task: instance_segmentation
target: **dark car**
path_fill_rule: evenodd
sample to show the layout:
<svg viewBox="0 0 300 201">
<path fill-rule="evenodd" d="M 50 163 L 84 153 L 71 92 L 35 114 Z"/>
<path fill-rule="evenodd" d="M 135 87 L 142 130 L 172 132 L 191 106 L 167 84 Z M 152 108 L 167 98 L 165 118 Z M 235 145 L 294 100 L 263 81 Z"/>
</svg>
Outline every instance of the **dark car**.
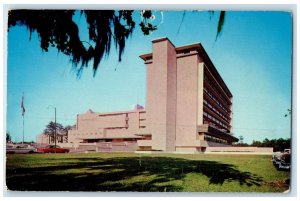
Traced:
<svg viewBox="0 0 300 201">
<path fill-rule="evenodd" d="M 286 153 L 282 155 L 281 154 L 280 161 L 278 168 L 281 169 L 288 169 L 286 170 L 290 169 L 291 155 L 290 153 Z"/>
<path fill-rule="evenodd" d="M 291 150 L 289 149 L 285 149 L 283 153 L 277 153 L 273 154 L 272 159 L 274 165 L 279 169 L 284 169 L 289 170 L 290 168 L 291 154 Z"/>
<path fill-rule="evenodd" d="M 60 146 L 56 145 L 57 146 L 53 145 L 48 145 L 48 146 L 40 148 L 38 148 L 37 147 L 36 152 L 41 153 L 68 153 L 69 151 L 69 149 L 65 148 L 61 148 Z"/>
</svg>

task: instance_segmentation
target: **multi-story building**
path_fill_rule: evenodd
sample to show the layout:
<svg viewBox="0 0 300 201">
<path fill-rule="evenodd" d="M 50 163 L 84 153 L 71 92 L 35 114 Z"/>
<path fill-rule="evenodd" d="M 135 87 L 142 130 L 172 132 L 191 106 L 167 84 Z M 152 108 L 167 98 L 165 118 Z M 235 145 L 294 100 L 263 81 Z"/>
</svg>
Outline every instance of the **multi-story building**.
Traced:
<svg viewBox="0 0 300 201">
<path fill-rule="evenodd" d="M 206 147 L 215 146 L 228 146 L 239 140 L 232 135 L 232 94 L 221 77 L 201 44 L 195 44 L 178 47 L 176 47 L 170 42 L 168 38 L 162 38 L 152 41 L 153 47 L 152 53 L 144 54 L 139 57 L 144 60 L 147 69 L 146 86 L 146 109 L 138 105 L 132 110 L 120 112 L 104 113 L 96 113 L 90 110 L 86 113 L 77 115 L 76 129 L 69 131 L 68 140 L 69 143 L 111 142 L 126 142 L 137 143 L 138 150 L 177 151 L 205 151 Z"/>
<path fill-rule="evenodd" d="M 146 126 L 145 121 L 145 114 L 146 112 L 142 106 L 136 105 L 132 110 L 119 112 L 99 113 L 93 112 L 90 108 L 86 113 L 77 115 L 77 120 L 76 129 L 69 130 L 68 138 L 68 142 L 73 143 L 81 142 L 85 143 L 104 142 L 137 142 L 137 140 L 147 138 L 140 135 Z"/>
<path fill-rule="evenodd" d="M 239 140 L 231 134 L 232 112 L 232 94 L 221 77 L 201 44 L 195 44 L 178 47 L 176 47 L 166 38 L 162 38 L 153 41 L 153 52 L 139 56 L 145 61 L 147 72 L 146 123 L 147 129 L 152 138 L 151 140 L 138 141 L 140 146 L 147 147 L 155 150 L 174 151 L 204 151 L 206 146 L 224 146 L 229 145 Z"/>
</svg>

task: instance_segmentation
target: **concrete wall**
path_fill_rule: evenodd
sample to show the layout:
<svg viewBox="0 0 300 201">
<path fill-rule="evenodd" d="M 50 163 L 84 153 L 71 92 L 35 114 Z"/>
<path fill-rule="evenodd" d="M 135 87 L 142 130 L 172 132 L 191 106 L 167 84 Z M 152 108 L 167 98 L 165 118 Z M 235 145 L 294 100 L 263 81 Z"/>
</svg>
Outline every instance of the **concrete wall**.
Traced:
<svg viewBox="0 0 300 201">
<path fill-rule="evenodd" d="M 176 147 L 176 152 L 182 152 L 187 153 L 185 152 L 195 153 L 200 151 L 195 147 Z"/>
<path fill-rule="evenodd" d="M 167 75 L 167 111 L 166 115 L 167 119 L 166 138 L 166 151 L 175 151 L 176 135 L 176 123 L 177 91 L 177 69 L 176 54 L 175 47 L 169 40 L 167 44 L 168 60 L 167 66 L 168 70 Z"/>
<path fill-rule="evenodd" d="M 204 91 L 203 92 L 204 84 L 204 64 L 201 59 L 201 58 L 198 57 L 199 62 L 198 67 L 198 87 L 197 92 L 198 90 L 197 104 L 198 102 L 197 109 L 197 125 L 202 125 L 203 123 L 203 99 L 204 99 L 203 95 Z"/>
<path fill-rule="evenodd" d="M 198 113 L 198 75 L 198 58 L 197 54 L 193 54 L 195 55 L 184 56 L 177 58 L 177 102 L 176 125 L 176 146 L 190 146 L 196 139 L 197 131 L 197 127 L 198 121 L 197 123 Z"/>
<path fill-rule="evenodd" d="M 48 144 L 49 142 L 49 137 L 46 135 L 42 133 L 42 134 L 37 135 L 36 142 L 36 143 L 41 144 Z"/>
<path fill-rule="evenodd" d="M 175 135 L 176 101 L 176 55 L 175 48 L 171 42 L 167 39 L 153 40 L 153 64 L 147 64 L 147 99 L 146 104 L 147 114 L 147 126 L 151 132 L 152 136 L 152 149 L 158 150 L 169 151 L 175 151 Z"/>
<path fill-rule="evenodd" d="M 119 112 L 107 113 L 96 113 L 89 111 L 86 113 L 77 115 L 77 130 L 69 130 L 68 141 L 70 143 L 75 143 L 82 142 L 82 138 L 89 139 L 101 138 L 105 139 L 109 138 L 130 137 L 134 137 L 134 134 L 138 134 L 140 130 L 140 126 L 145 126 L 145 110 L 141 109 L 137 109 L 133 110 Z"/>
<path fill-rule="evenodd" d="M 239 152 L 256 153 L 261 153 L 272 154 L 273 152 L 273 148 L 271 147 L 207 147 L 206 150 L 206 152 Z"/>
</svg>

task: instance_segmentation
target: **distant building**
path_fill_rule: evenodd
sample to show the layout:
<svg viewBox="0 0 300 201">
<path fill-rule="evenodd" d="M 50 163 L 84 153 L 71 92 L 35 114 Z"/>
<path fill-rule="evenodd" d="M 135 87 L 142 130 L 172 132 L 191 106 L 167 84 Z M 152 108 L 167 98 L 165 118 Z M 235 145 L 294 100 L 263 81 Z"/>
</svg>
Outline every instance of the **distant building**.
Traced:
<svg viewBox="0 0 300 201">
<path fill-rule="evenodd" d="M 50 140 L 49 136 L 43 133 L 39 134 L 38 134 L 36 138 L 36 143 L 41 144 L 50 144 L 51 143 Z"/>
<path fill-rule="evenodd" d="M 141 55 L 140 58 L 144 60 L 147 70 L 146 105 L 146 109 L 139 105 L 128 111 L 105 113 L 97 113 L 89 110 L 84 114 L 78 114 L 77 119 L 76 128 L 69 131 L 68 138 L 68 143 L 116 142 L 136 142 L 138 150 L 152 150 L 174 152 L 172 151 L 203 152 L 208 147 L 230 146 L 234 142 L 239 140 L 232 135 L 232 94 L 221 77 L 201 44 L 195 44 L 178 47 L 176 47 L 170 42 L 168 38 L 153 40 L 153 49 L 152 53 Z"/>
<path fill-rule="evenodd" d="M 132 141 L 136 141 L 140 139 L 145 139 L 141 135 L 146 126 L 145 122 L 146 118 L 146 113 L 142 106 L 136 105 L 132 110 L 119 112 L 103 113 L 99 113 L 93 112 L 90 108 L 86 113 L 77 115 L 77 120 L 76 129 L 69 131 L 68 138 L 68 142 L 71 143 L 84 142 L 82 143 L 103 142 L 115 142 Z"/>
<path fill-rule="evenodd" d="M 73 126 L 69 126 L 63 131 L 61 131 L 57 130 L 56 137 L 56 142 L 59 143 L 68 143 L 68 134 L 70 131 L 71 130 L 76 129 L 76 127 L 74 124 Z M 44 133 L 40 133 L 42 134 L 38 134 L 36 138 L 36 142 L 39 144 L 53 144 L 54 142 L 55 137 L 53 133 L 53 135 L 48 135 Z"/>
</svg>

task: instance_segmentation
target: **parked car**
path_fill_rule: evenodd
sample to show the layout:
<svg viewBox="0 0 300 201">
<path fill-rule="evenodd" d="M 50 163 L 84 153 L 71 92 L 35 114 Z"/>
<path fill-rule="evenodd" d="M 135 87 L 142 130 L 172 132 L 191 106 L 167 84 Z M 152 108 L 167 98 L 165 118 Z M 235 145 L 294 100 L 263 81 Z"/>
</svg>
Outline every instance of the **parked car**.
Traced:
<svg viewBox="0 0 300 201">
<path fill-rule="evenodd" d="M 56 148 L 55 145 L 48 145 L 48 146 L 40 148 L 38 148 L 37 147 L 36 152 L 41 153 L 68 153 L 69 151 L 69 149 L 63 148 L 59 147 L 61 146 L 56 145 Z"/>
<path fill-rule="evenodd" d="M 278 167 L 280 169 L 288 169 L 286 170 L 290 169 L 291 155 L 290 153 L 286 153 L 281 156 L 281 160 Z"/>
<path fill-rule="evenodd" d="M 290 149 L 286 149 L 282 152 L 277 152 L 272 155 L 272 160 L 274 165 L 279 169 L 284 169 L 289 170 L 290 168 L 291 155 L 291 151 Z"/>
<path fill-rule="evenodd" d="M 25 144 L 8 144 L 6 147 L 6 153 L 9 154 L 20 154 L 35 153 L 35 148 L 29 145 Z"/>
</svg>

